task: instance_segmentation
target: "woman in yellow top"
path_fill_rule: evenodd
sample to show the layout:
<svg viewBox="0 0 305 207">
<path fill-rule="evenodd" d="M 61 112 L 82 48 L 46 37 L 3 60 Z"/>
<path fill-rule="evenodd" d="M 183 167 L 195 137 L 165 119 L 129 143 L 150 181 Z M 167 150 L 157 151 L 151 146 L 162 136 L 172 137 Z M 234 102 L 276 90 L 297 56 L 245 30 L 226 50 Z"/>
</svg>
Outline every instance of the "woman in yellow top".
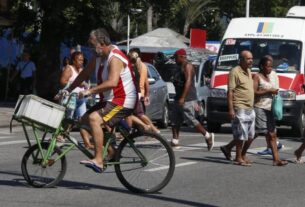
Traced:
<svg viewBox="0 0 305 207">
<path fill-rule="evenodd" d="M 147 66 L 142 62 L 139 56 L 138 52 L 134 51 L 136 50 L 131 50 L 128 55 L 132 64 L 133 64 L 137 79 L 137 84 L 139 95 L 140 102 L 135 108 L 134 115 L 136 116 L 147 125 L 156 133 L 160 133 L 160 132 L 153 124 L 149 117 L 145 115 L 145 106 L 150 104 L 149 103 L 149 92 L 148 71 Z"/>
</svg>

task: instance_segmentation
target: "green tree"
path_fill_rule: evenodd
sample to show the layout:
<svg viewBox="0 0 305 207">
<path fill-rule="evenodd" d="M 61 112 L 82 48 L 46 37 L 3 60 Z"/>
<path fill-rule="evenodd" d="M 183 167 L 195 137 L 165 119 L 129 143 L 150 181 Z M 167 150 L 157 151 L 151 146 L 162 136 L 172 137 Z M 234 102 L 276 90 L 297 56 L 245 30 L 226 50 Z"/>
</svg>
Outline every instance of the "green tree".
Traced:
<svg viewBox="0 0 305 207">
<path fill-rule="evenodd" d="M 228 1 L 218 0 L 136 0 L 63 0 L 11 0 L 10 2 L 13 6 L 11 13 L 15 16 L 16 20 L 14 27 L 14 34 L 24 41 L 31 50 L 38 69 L 38 94 L 43 97 L 50 98 L 56 90 L 60 71 L 60 62 L 59 58 L 60 44 L 64 43 L 70 46 L 78 44 L 86 44 L 89 32 L 94 28 L 101 27 L 107 28 L 113 40 L 120 40 L 125 39 L 127 28 L 127 14 L 133 15 L 131 19 L 131 30 L 133 35 L 147 32 L 147 28 L 152 29 L 156 27 L 169 27 L 181 33 L 187 34 L 191 26 L 208 30 L 208 39 L 221 39 L 227 24 L 232 18 L 245 16 L 245 10 L 246 0 L 232 0 Z M 285 15 L 289 8 L 298 2 L 298 0 L 252 0 L 250 6 L 250 16 L 272 16 L 277 17 Z M 134 15 L 129 12 L 134 8 L 139 8 L 144 11 L 140 14 Z M 25 39 L 21 34 L 26 31 L 29 35 Z M 136 24 L 140 30 L 136 32 Z M 37 37 L 40 37 L 40 41 L 36 41 Z"/>
<path fill-rule="evenodd" d="M 25 41 L 32 53 L 37 66 L 37 89 L 38 95 L 47 98 L 51 98 L 56 91 L 58 86 L 58 79 L 60 72 L 60 63 L 59 56 L 61 43 L 66 43 L 73 45 L 77 43 L 81 44 L 86 43 L 90 30 L 99 27 L 105 27 L 116 37 L 115 33 L 111 29 L 109 22 L 112 17 L 112 2 L 109 0 L 103 0 L 103 2 L 96 0 L 67 0 L 63 1 L 59 0 L 15 0 L 12 11 L 17 20 L 14 26 L 15 34 L 20 34 L 25 31 L 30 34 Z M 40 41 L 35 43 L 34 39 L 37 35 L 39 33 Z"/>
</svg>

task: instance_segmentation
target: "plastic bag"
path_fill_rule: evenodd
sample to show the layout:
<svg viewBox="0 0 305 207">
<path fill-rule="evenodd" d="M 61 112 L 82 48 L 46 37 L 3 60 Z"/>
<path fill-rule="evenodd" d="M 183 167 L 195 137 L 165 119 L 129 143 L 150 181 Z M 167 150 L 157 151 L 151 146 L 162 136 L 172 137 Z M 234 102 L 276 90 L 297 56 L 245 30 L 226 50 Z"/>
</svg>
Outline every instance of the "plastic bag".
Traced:
<svg viewBox="0 0 305 207">
<path fill-rule="evenodd" d="M 275 95 L 273 98 L 272 103 L 272 109 L 273 115 L 276 121 L 277 120 L 281 120 L 283 116 L 283 103 L 282 99 L 279 95 Z"/>
</svg>

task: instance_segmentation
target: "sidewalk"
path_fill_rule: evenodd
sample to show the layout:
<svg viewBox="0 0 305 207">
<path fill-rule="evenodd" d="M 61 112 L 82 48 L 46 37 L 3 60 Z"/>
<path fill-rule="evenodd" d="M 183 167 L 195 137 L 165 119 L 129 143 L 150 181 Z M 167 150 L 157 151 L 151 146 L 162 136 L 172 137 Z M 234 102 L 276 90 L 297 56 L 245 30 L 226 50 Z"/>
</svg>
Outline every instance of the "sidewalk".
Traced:
<svg viewBox="0 0 305 207">
<path fill-rule="evenodd" d="M 11 118 L 14 112 L 15 103 L 13 102 L 0 102 L 0 128 L 6 128 L 10 126 L 10 124 Z M 19 125 L 19 123 L 15 121 L 13 121 L 13 126 Z"/>
</svg>

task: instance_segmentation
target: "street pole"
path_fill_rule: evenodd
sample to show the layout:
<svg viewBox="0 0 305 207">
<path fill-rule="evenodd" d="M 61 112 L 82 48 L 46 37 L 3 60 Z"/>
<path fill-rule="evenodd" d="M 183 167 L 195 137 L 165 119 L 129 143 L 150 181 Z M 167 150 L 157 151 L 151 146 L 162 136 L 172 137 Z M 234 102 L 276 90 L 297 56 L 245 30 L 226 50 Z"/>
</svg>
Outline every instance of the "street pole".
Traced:
<svg viewBox="0 0 305 207">
<path fill-rule="evenodd" d="M 126 18 L 128 18 L 127 27 L 127 55 L 129 53 L 129 49 L 130 35 L 130 17 L 128 13 L 128 17 Z"/>
<path fill-rule="evenodd" d="M 130 45 L 130 15 L 128 12 L 127 21 L 128 21 L 127 24 L 127 54 L 129 53 Z M 131 14 L 138 14 L 142 12 L 142 9 L 135 9 L 133 8 L 130 10 Z"/>
<path fill-rule="evenodd" d="M 249 17 L 250 1 L 251 0 L 246 0 L 246 17 Z"/>
</svg>

